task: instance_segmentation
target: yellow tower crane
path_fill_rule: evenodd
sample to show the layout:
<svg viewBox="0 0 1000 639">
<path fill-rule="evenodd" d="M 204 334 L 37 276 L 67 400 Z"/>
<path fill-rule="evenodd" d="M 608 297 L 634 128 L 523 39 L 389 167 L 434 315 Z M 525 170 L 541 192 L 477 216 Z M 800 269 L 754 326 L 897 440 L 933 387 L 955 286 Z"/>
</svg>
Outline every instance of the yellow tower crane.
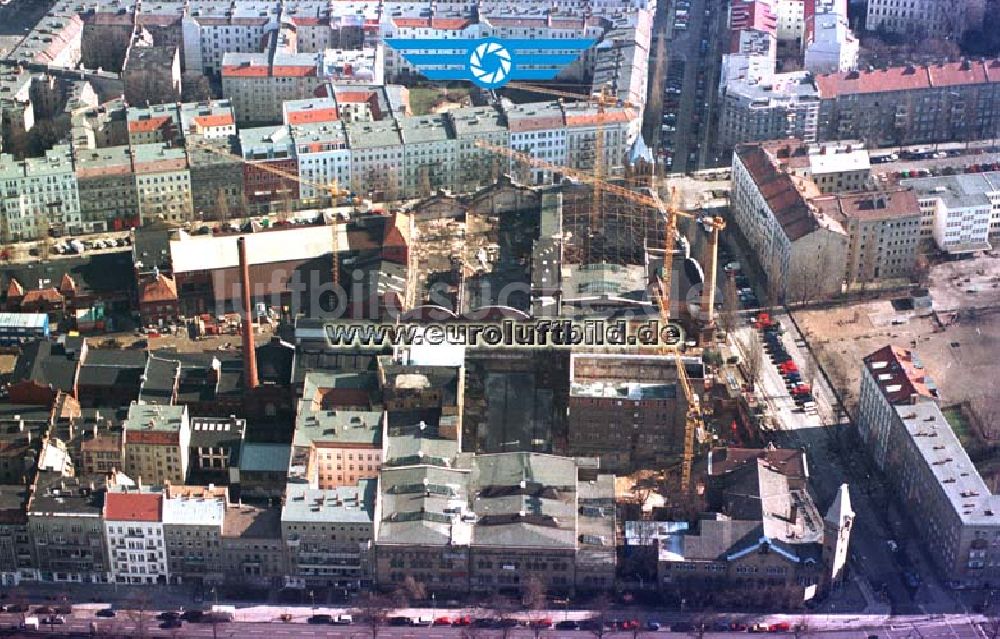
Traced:
<svg viewBox="0 0 1000 639">
<path fill-rule="evenodd" d="M 725 228 L 725 220 L 710 216 L 699 216 L 680 210 L 676 189 L 672 189 L 669 204 L 665 204 L 653 188 L 650 196 L 618 185 L 602 182 L 601 188 L 631 201 L 655 208 L 664 216 L 667 230 L 665 240 L 663 269 L 653 293 L 662 324 L 666 326 L 669 321 L 670 288 L 672 280 L 672 265 L 669 257 L 673 251 L 678 217 L 698 220 L 710 231 L 709 256 L 711 276 L 705 288 L 714 289 L 714 265 L 717 261 L 718 233 Z M 659 351 L 664 355 L 673 350 L 679 380 L 688 405 L 685 423 L 680 487 L 683 493 L 690 489 L 696 433 L 705 427 L 698 397 L 693 391 L 678 349 L 661 344 Z M 596 178 L 584 172 L 558 165 L 507 148 L 477 141 L 477 146 L 506 156 L 533 167 L 560 173 L 590 184 L 595 184 Z M 714 295 L 710 293 L 710 298 L 714 305 Z"/>
</svg>

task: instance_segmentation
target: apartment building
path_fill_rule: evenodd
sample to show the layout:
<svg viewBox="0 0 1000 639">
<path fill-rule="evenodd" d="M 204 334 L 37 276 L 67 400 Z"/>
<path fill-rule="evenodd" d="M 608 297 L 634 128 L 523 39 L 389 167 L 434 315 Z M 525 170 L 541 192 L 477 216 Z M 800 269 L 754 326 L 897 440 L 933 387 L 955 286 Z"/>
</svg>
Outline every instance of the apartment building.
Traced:
<svg viewBox="0 0 1000 639">
<path fill-rule="evenodd" d="M 190 173 L 192 208 L 197 218 L 206 220 L 232 218 L 242 214 L 244 206 L 244 169 L 233 143 L 235 136 L 224 138 L 209 138 L 196 134 L 186 136 L 186 148 Z"/>
<path fill-rule="evenodd" d="M 92 435 L 84 438 L 79 444 L 80 458 L 80 472 L 85 475 L 105 474 L 123 468 L 124 453 L 122 432 L 118 431 L 100 430 L 95 426 Z"/>
<path fill-rule="evenodd" d="M 300 183 L 262 167 L 267 167 L 295 175 L 298 174 L 298 162 L 295 155 L 295 146 L 289 126 L 274 126 L 240 130 L 239 136 L 240 151 L 244 160 L 249 160 L 253 163 L 243 162 L 243 191 L 249 204 L 265 204 L 271 202 L 292 202 L 300 197 Z"/>
<path fill-rule="evenodd" d="M 566 129 L 561 106 L 557 101 L 548 103 L 532 103 L 519 105 L 505 104 L 504 109 L 508 124 L 510 148 L 555 165 L 565 165 L 567 161 L 566 146 Z M 512 175 L 527 177 L 526 183 L 539 184 L 551 183 L 554 179 L 553 172 L 542 168 L 525 167 L 514 159 L 509 160 L 509 170 Z"/>
<path fill-rule="evenodd" d="M 940 408 L 937 390 L 915 353 L 888 345 L 864 358 L 859 405 L 859 432 L 905 508 L 921 525 L 917 531 L 932 562 L 948 585 L 957 588 L 979 588 L 995 581 L 1000 571 L 1000 522 L 996 521 L 1000 505 L 978 471 Z"/>
<path fill-rule="evenodd" d="M 986 6 L 985 0 L 963 0 L 953 1 L 931 0 L 868 0 L 865 27 L 869 30 L 876 31 L 880 30 L 915 37 L 928 37 L 958 39 L 968 30 L 982 29 Z"/>
<path fill-rule="evenodd" d="M 170 583 L 211 585 L 222 583 L 224 578 L 222 563 L 221 539 L 227 503 L 225 489 L 216 490 L 194 486 L 190 490 L 180 491 L 172 487 L 168 488 L 162 503 L 162 517 L 163 537 L 166 553 L 167 571 Z"/>
<path fill-rule="evenodd" d="M 32 542 L 28 530 L 27 505 L 30 496 L 29 487 L 21 484 L 0 485 L 0 585 L 7 587 L 17 586 L 23 575 L 31 576 L 33 568 L 36 564 Z"/>
<path fill-rule="evenodd" d="M 27 507 L 28 530 L 32 542 L 35 562 L 31 569 L 21 569 L 21 576 L 26 579 L 51 582 L 108 583 L 111 571 L 102 518 L 104 510 L 104 491 L 75 477 L 64 477 L 57 473 L 38 472 Z"/>
<path fill-rule="evenodd" d="M 201 0 L 189 3 L 181 23 L 184 58 L 184 67 L 187 71 L 209 75 L 218 74 L 225 66 L 225 55 L 229 52 L 247 53 L 260 51 L 266 35 L 279 27 L 280 5 L 271 1 L 244 0 L 227 4 Z"/>
<path fill-rule="evenodd" d="M 816 74 L 846 72 L 857 69 L 860 50 L 860 41 L 851 30 L 846 13 L 840 14 L 830 11 L 825 11 L 811 16 L 804 47 L 804 68 Z"/>
<path fill-rule="evenodd" d="M 139 209 L 135 177 L 133 173 L 132 152 L 128 145 L 100 148 L 78 149 L 75 158 L 76 177 L 79 194 L 81 221 L 85 229 L 94 231 L 115 230 L 139 225 Z"/>
<path fill-rule="evenodd" d="M 814 0 L 775 0 L 774 11 L 776 15 L 776 36 L 778 40 L 795 44 L 801 44 L 804 32 L 805 18 L 805 8 L 807 4 L 814 2 Z"/>
<path fill-rule="evenodd" d="M 862 286 L 883 280 L 909 280 L 913 274 L 919 249 L 921 212 L 915 192 L 910 189 L 894 189 L 840 195 L 814 200 L 814 204 L 827 215 L 840 220 L 849 238 L 845 278 L 848 287 Z"/>
<path fill-rule="evenodd" d="M 174 103 L 156 104 L 144 107 L 129 107 L 126 111 L 126 120 L 130 146 L 135 146 L 145 144 L 170 143 L 180 139 L 182 135 L 178 113 L 178 106 Z"/>
<path fill-rule="evenodd" d="M 640 466 L 667 463 L 680 452 L 683 441 L 687 403 L 680 389 L 674 357 L 665 356 L 572 354 L 570 358 L 570 382 L 568 406 L 568 454 L 584 457 L 598 457 L 601 461 L 601 468 L 625 474 Z M 701 367 L 691 361 L 692 369 Z M 688 374 L 700 379 L 703 375 Z"/>
<path fill-rule="evenodd" d="M 761 267 L 773 288 L 791 299 L 815 299 L 840 292 L 843 282 L 843 269 L 849 244 L 847 233 L 839 221 L 816 207 L 811 201 L 822 194 L 811 178 L 803 177 L 781 166 L 775 157 L 775 150 L 765 145 L 742 145 L 734 153 L 732 175 L 732 211 L 734 220 L 756 254 L 763 257 Z"/>
<path fill-rule="evenodd" d="M 221 541 L 222 567 L 225 581 L 260 587 L 279 587 L 284 585 L 284 578 L 287 573 L 285 545 L 281 530 L 281 508 L 277 506 L 260 507 L 243 504 L 228 504 L 225 513 Z"/>
<path fill-rule="evenodd" d="M 314 96 L 316 89 L 324 82 L 321 78 L 323 53 L 244 53 L 228 52 L 224 54 L 221 74 L 223 95 L 232 101 L 238 122 L 263 124 L 274 121 L 276 115 L 282 112 L 282 103 L 286 100 L 304 99 Z"/>
<path fill-rule="evenodd" d="M 322 187 L 335 187 L 345 189 L 351 187 L 351 152 L 348 146 L 348 136 L 343 122 L 336 119 L 326 122 L 302 122 L 291 127 L 291 134 L 296 146 L 296 156 L 298 160 L 299 177 L 304 181 L 300 183 L 300 196 L 302 200 L 329 200 L 330 192 Z M 286 112 L 289 121 L 298 121 L 306 119 L 302 111 L 291 113 Z M 318 115 L 319 109 L 307 112 L 313 116 Z"/>
<path fill-rule="evenodd" d="M 179 484 L 185 483 L 189 466 L 191 434 L 190 419 L 186 405 L 150 405 L 134 403 L 129 407 L 128 416 L 124 424 L 125 434 L 125 449 L 124 472 L 129 476 L 150 484 L 161 484 L 168 482 Z"/>
<path fill-rule="evenodd" d="M 404 151 L 399 125 L 395 119 L 376 121 L 350 121 L 346 126 L 351 152 L 351 166 L 352 190 L 357 194 L 380 193 L 386 199 L 392 200 L 400 198 L 404 192 Z"/>
<path fill-rule="evenodd" d="M 162 219 L 168 222 L 178 223 L 192 220 L 194 215 L 191 187 L 191 178 L 185 149 L 172 147 L 166 143 L 132 145 L 133 170 L 135 177 L 139 216 L 142 221 Z"/>
<path fill-rule="evenodd" d="M 988 172 L 901 180 L 901 185 L 911 188 L 916 192 L 921 212 L 921 239 L 927 241 L 933 240 L 939 249 L 954 255 L 973 253 L 988 250 L 1000 236 L 1000 172 Z"/>
<path fill-rule="evenodd" d="M 290 126 L 297 126 L 307 124 L 327 124 L 335 122 L 341 119 L 341 115 L 338 110 L 337 100 L 331 95 L 325 95 L 321 97 L 314 97 L 298 100 L 289 100 L 284 102 L 282 106 L 282 124 Z"/>
<path fill-rule="evenodd" d="M 332 489 L 313 489 L 304 485 L 288 484 L 281 513 L 282 536 L 288 553 L 287 564 L 288 577 L 305 587 L 327 587 L 359 589 L 371 583 L 370 562 L 373 549 L 375 504 L 378 492 L 376 479 L 364 479 L 353 485 L 345 485 Z"/>
<path fill-rule="evenodd" d="M 83 22 L 79 16 L 71 13 L 50 13 L 42 17 L 26 35 L 8 53 L 6 58 L 20 65 L 38 64 L 73 69 L 77 66 L 81 59 Z"/>
<path fill-rule="evenodd" d="M 292 445 L 292 456 L 289 472 L 290 476 L 322 490 L 330 490 L 345 486 L 354 487 L 360 480 L 377 478 L 383 457 L 383 432 L 385 428 L 385 414 L 380 407 L 365 409 L 346 408 L 338 404 L 346 385 L 350 386 L 349 380 L 337 375 L 320 371 L 311 371 L 305 376 L 302 398 L 299 402 Z"/>
<path fill-rule="evenodd" d="M 189 473 L 194 483 L 205 484 L 228 484 L 232 482 L 234 474 L 238 468 L 239 455 L 244 439 L 246 428 L 246 420 L 237 418 L 232 415 L 226 418 L 208 417 L 192 417 L 190 421 L 191 427 Z"/>
<path fill-rule="evenodd" d="M 6 242 L 25 240 L 46 236 L 49 229 L 58 229 L 68 233 L 79 233 L 82 229 L 82 223 L 78 188 L 72 153 L 69 146 L 60 144 L 46 151 L 45 156 L 38 158 L 28 158 L 18 161 L 8 154 L 0 154 L 0 182 L 3 192 L 0 201 L 0 213 L 3 223 L 0 227 L 0 234 Z"/>
<path fill-rule="evenodd" d="M 171 46 L 160 47 L 150 46 L 135 41 L 128 47 L 122 70 L 122 78 L 124 85 L 124 95 L 129 104 L 141 104 L 150 100 L 167 102 L 179 100 L 181 96 L 181 65 L 180 52 L 177 47 Z"/>
<path fill-rule="evenodd" d="M 458 192 L 473 192 L 482 187 L 494 184 L 498 176 L 505 172 L 508 165 L 506 158 L 484 148 L 477 146 L 477 142 L 505 148 L 509 148 L 509 135 L 504 114 L 495 105 L 485 107 L 465 107 L 450 110 L 447 114 L 455 134 L 456 149 L 454 187 Z"/>
<path fill-rule="evenodd" d="M 791 137 L 806 141 L 816 141 L 818 134 L 820 98 L 810 73 L 804 72 L 791 72 L 774 75 L 759 82 L 755 78 L 741 79 L 729 82 L 726 86 L 722 100 L 719 130 L 719 145 L 725 149 L 744 142 L 787 138 Z"/>
<path fill-rule="evenodd" d="M 34 107 L 31 100 L 31 75 L 28 71 L 20 69 L 5 69 L 0 72 L 0 125 L 6 145 L 16 135 L 22 135 L 31 129 L 34 125 Z"/>
<path fill-rule="evenodd" d="M 404 153 L 403 162 L 404 168 L 403 191 L 404 197 L 426 197 L 441 189 L 453 189 L 456 170 L 457 146 L 454 131 L 448 118 L 444 115 L 427 115 L 399 119 L 399 129 Z"/>
<path fill-rule="evenodd" d="M 598 109 L 594 105 L 578 103 L 563 105 L 563 111 L 566 134 L 565 138 L 567 167 L 593 170 L 594 166 L 600 163 L 604 175 L 612 174 L 620 167 L 624 167 L 625 159 L 632 144 L 639 136 L 638 125 L 641 119 L 632 107 Z M 598 157 L 599 145 L 603 154 Z M 598 145 L 598 134 L 602 139 Z"/>
<path fill-rule="evenodd" d="M 169 575 L 163 525 L 163 495 L 159 492 L 144 492 L 140 489 L 122 492 L 110 490 L 105 497 L 103 520 L 111 569 L 111 578 L 116 583 L 132 585 L 146 585 L 165 584 L 169 582 Z"/>
<path fill-rule="evenodd" d="M 891 426 L 897 417 L 893 407 L 897 405 L 910 405 L 924 401 L 937 401 L 938 389 L 915 352 L 893 346 L 886 346 L 866 356 L 862 362 L 858 416 L 856 423 L 861 439 L 868 447 L 870 453 L 879 469 L 887 471 Z"/>
<path fill-rule="evenodd" d="M 657 573 L 661 591 L 693 601 L 721 605 L 736 601 L 798 609 L 821 592 L 827 592 L 843 579 L 854 516 L 847 485 L 842 485 L 826 515 L 822 517 L 808 490 L 809 470 L 804 451 L 776 449 L 772 446 L 765 449 L 715 449 L 710 452 L 706 481 L 706 512 L 693 524 L 676 521 L 658 541 Z"/>
<path fill-rule="evenodd" d="M 1000 124 L 1000 60 L 963 61 L 923 66 L 902 66 L 815 76 L 815 85 L 821 102 L 819 106 L 818 139 L 859 139 L 869 145 L 890 146 L 963 140 L 995 138 Z"/>
<path fill-rule="evenodd" d="M 594 481 L 580 481 L 575 459 L 535 453 L 459 454 L 456 442 L 440 439 L 424 430 L 400 436 L 411 440 L 397 445 L 402 455 L 389 461 L 380 474 L 380 497 L 376 515 L 376 583 L 381 587 L 392 587 L 411 575 L 433 592 L 480 592 L 517 591 L 530 579 L 538 579 L 548 592 L 565 592 L 605 588 L 612 583 L 615 567 L 613 482 L 610 475 L 601 475 Z M 422 457 L 410 454 L 416 450 L 427 451 Z M 389 441 L 390 453 L 397 442 Z M 526 499 L 533 505 L 525 510 Z"/>
</svg>

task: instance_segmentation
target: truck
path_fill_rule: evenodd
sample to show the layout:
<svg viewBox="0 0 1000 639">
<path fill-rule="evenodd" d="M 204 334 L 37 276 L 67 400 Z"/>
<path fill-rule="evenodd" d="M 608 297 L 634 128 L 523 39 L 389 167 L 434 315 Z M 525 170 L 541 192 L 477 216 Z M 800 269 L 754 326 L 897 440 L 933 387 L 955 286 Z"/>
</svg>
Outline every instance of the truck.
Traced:
<svg viewBox="0 0 1000 639">
<path fill-rule="evenodd" d="M 28 616 L 30 617 L 25 617 L 24 621 L 20 625 L 21 630 L 39 630 L 40 626 L 40 621 L 38 617 L 32 616 Z"/>
</svg>

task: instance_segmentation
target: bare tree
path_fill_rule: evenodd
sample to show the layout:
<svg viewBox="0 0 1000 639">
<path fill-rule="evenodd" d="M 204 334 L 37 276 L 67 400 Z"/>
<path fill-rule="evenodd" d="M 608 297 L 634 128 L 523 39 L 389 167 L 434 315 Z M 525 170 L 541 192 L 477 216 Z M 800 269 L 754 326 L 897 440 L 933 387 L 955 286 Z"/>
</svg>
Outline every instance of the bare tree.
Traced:
<svg viewBox="0 0 1000 639">
<path fill-rule="evenodd" d="M 159 104 L 175 102 L 180 98 L 180 93 L 169 74 L 159 73 L 144 70 L 124 73 L 125 95 L 126 102 L 132 106 L 143 106 L 149 104 Z"/>
<path fill-rule="evenodd" d="M 609 631 L 609 611 L 612 603 L 608 595 L 602 593 L 593 600 L 590 607 L 594 614 L 584 623 L 583 628 L 589 632 L 597 639 L 602 639 Z"/>
<path fill-rule="evenodd" d="M 228 199 L 224 188 L 218 188 L 216 196 L 216 218 L 221 222 L 227 222 L 230 217 L 230 211 Z"/>
<path fill-rule="evenodd" d="M 536 610 L 544 608 L 546 603 L 546 591 L 544 583 L 537 577 L 531 576 L 524 583 L 521 590 L 521 602 L 524 607 L 529 610 Z"/>
<path fill-rule="evenodd" d="M 785 279 L 780 258 L 776 255 L 771 255 L 764 269 L 766 277 L 765 303 L 772 308 L 778 307 L 783 303 L 785 294 Z"/>
<path fill-rule="evenodd" d="M 722 311 L 718 316 L 718 321 L 720 326 L 727 334 L 731 334 L 735 331 L 739 324 L 739 299 L 734 275 L 730 274 L 725 277 L 723 289 L 723 295 L 722 302 L 723 306 Z"/>
<path fill-rule="evenodd" d="M 761 378 L 764 359 L 764 351 L 762 342 L 758 333 L 752 329 L 747 329 L 737 340 L 741 353 L 741 367 L 750 389 L 754 389 Z"/>
<path fill-rule="evenodd" d="M 411 602 L 422 601 L 427 598 L 426 586 L 408 574 L 404 580 L 393 592 L 393 597 L 398 607 L 404 607 Z"/>
<path fill-rule="evenodd" d="M 1000 428 L 998 424 L 1000 420 L 1000 398 L 988 391 L 983 391 L 975 393 L 968 401 L 969 409 L 975 417 L 984 440 L 988 442 L 995 442 L 1000 434 Z"/>
<path fill-rule="evenodd" d="M 134 636 L 140 638 L 147 637 L 148 625 L 150 618 L 150 609 L 152 601 L 150 595 L 142 589 L 138 589 L 136 593 L 129 598 L 126 616 L 134 626 Z"/>
<path fill-rule="evenodd" d="M 356 615 L 361 623 L 366 626 L 371 634 L 372 639 L 377 639 L 380 631 L 386 625 L 390 611 L 393 607 L 392 603 L 387 597 L 375 592 L 369 592 L 360 598 L 358 607 L 356 609 Z"/>
</svg>

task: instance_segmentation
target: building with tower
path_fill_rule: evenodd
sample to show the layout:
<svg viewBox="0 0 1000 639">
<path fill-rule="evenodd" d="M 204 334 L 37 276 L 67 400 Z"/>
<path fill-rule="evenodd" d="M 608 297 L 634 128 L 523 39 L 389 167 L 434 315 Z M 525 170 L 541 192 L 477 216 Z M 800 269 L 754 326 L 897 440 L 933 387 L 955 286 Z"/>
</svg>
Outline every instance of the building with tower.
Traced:
<svg viewBox="0 0 1000 639">
<path fill-rule="evenodd" d="M 809 469 L 803 449 L 778 449 L 771 445 L 764 449 L 717 448 L 709 453 L 704 495 L 707 508 L 694 522 L 672 522 L 655 540 L 658 554 L 657 573 L 660 590 L 687 600 L 690 605 L 727 605 L 738 601 L 745 604 L 797 609 L 843 579 L 854 516 L 846 484 L 841 487 L 828 513 L 823 518 L 808 491 Z"/>
</svg>

